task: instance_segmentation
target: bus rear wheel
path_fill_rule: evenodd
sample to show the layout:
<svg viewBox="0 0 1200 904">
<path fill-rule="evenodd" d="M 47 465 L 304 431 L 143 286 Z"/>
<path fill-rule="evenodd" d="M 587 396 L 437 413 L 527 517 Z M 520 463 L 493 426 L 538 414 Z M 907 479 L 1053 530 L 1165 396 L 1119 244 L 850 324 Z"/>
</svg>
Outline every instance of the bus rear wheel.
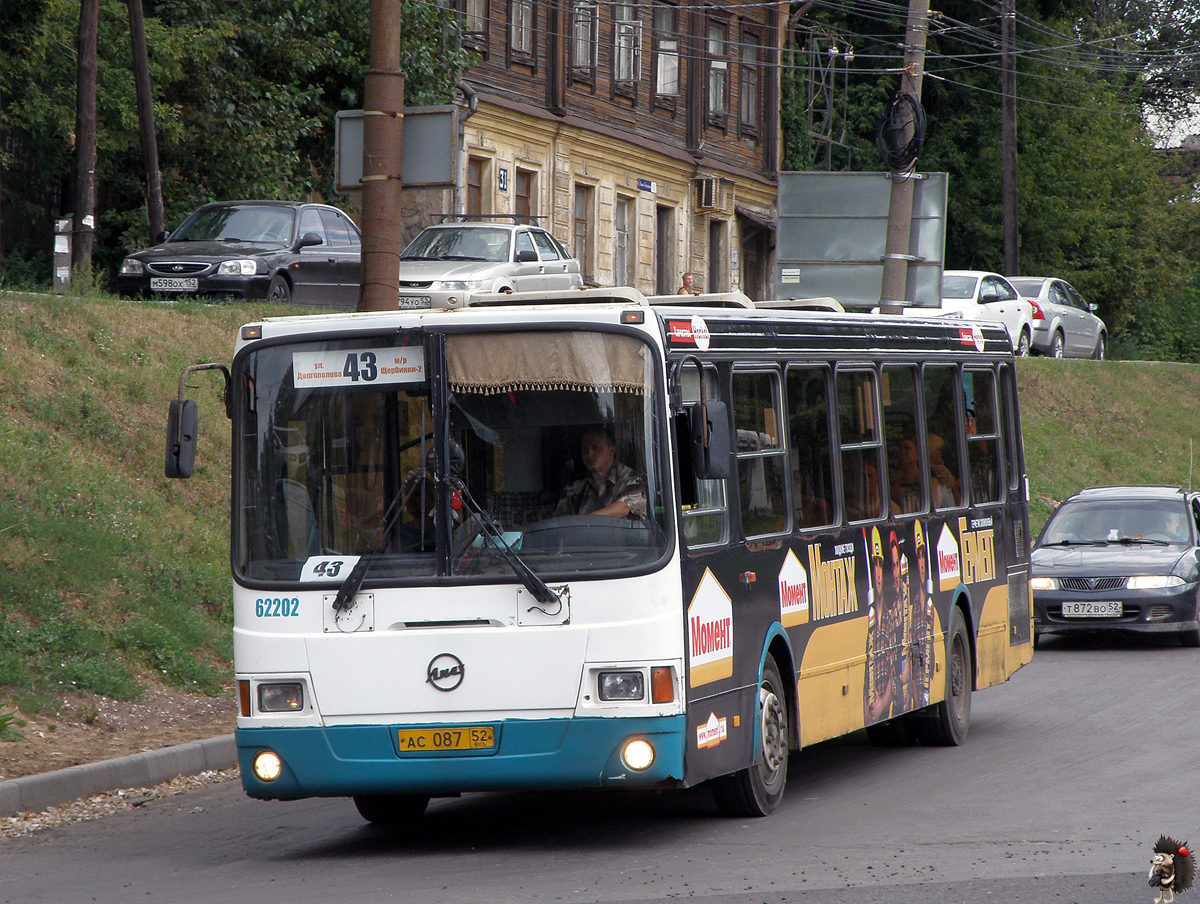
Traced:
<svg viewBox="0 0 1200 904">
<path fill-rule="evenodd" d="M 790 721 L 781 676 L 773 657 L 767 655 L 758 694 L 757 713 L 757 728 L 759 744 L 754 763 L 745 769 L 713 780 L 712 788 L 717 807 L 723 815 L 737 817 L 761 817 L 774 813 L 782 799 L 786 784 L 789 751 Z"/>
<path fill-rule="evenodd" d="M 954 606 L 952 612 L 947 650 L 945 700 L 934 705 L 913 722 L 919 740 L 926 746 L 960 746 L 965 742 L 969 727 L 973 666 L 965 619 L 960 608 Z"/>
<path fill-rule="evenodd" d="M 363 818 L 374 825 L 389 828 L 401 828 L 420 818 L 424 812 L 430 799 L 430 795 L 408 794 L 372 794 L 370 795 L 354 795 L 352 799 L 358 811 Z"/>
</svg>

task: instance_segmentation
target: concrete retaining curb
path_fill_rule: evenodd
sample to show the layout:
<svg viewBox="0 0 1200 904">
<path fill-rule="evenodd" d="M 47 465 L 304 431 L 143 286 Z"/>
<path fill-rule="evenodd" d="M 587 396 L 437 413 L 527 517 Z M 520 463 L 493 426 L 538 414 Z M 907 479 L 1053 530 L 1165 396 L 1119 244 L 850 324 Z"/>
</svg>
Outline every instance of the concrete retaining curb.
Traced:
<svg viewBox="0 0 1200 904">
<path fill-rule="evenodd" d="M 59 770 L 0 782 L 0 817 L 26 812 L 38 812 L 50 807 L 89 797 L 103 792 L 126 788 L 150 787 L 179 776 L 199 774 L 206 771 L 229 769 L 237 764 L 236 748 L 233 734 Z"/>
</svg>

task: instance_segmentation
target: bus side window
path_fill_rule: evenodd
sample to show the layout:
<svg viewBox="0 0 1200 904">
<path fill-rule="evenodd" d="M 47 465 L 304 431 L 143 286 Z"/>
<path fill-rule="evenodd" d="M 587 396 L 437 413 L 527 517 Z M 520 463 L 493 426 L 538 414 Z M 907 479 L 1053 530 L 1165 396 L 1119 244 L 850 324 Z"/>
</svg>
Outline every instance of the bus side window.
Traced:
<svg viewBox="0 0 1200 904">
<path fill-rule="evenodd" d="M 856 521 L 880 518 L 883 514 L 878 396 L 875 371 L 871 370 L 839 371 L 836 380 L 837 390 L 840 455 L 842 470 L 843 500 L 847 520 Z"/>
<path fill-rule="evenodd" d="M 787 373 L 786 391 L 790 448 L 790 457 L 796 525 L 801 529 L 828 525 L 834 523 L 836 511 L 832 464 L 833 460 L 830 423 L 831 405 L 827 367 L 808 368 L 790 367 Z"/>
<path fill-rule="evenodd" d="M 950 366 L 925 366 L 922 376 L 924 401 L 927 421 L 927 439 L 932 501 L 936 509 L 945 509 L 965 505 L 965 484 L 962 477 L 960 453 L 962 432 L 957 411 L 956 396 L 958 392 L 956 367 Z"/>
<path fill-rule="evenodd" d="M 782 533 L 788 529 L 787 496 L 785 488 L 786 455 L 781 434 L 778 373 L 774 371 L 749 372 L 741 371 L 733 374 L 733 403 L 737 442 L 737 460 L 742 529 L 745 537 Z"/>
<path fill-rule="evenodd" d="M 692 471 L 690 456 L 690 430 L 686 413 L 675 418 L 676 453 L 680 466 L 682 529 L 684 541 L 690 547 L 720 544 L 726 540 L 728 523 L 724 479 L 698 479 Z M 680 375 L 683 404 L 698 402 L 700 398 L 698 373 L 696 367 L 684 367 Z M 705 367 L 704 372 L 706 397 L 711 400 L 720 398 L 716 369 Z"/>
<path fill-rule="evenodd" d="M 994 371 L 989 370 L 964 370 L 962 377 L 967 416 L 968 462 L 971 478 L 972 504 L 997 502 L 1001 500 L 999 431 L 997 414 Z"/>
<path fill-rule="evenodd" d="M 1022 471 L 1019 452 L 1020 435 L 1016 422 L 1016 396 L 1015 377 L 1013 369 L 1007 365 L 1002 365 L 1000 371 L 1001 409 L 1001 423 L 1006 463 L 1006 468 L 1009 490 L 1015 493 L 1021 490 Z"/>
<path fill-rule="evenodd" d="M 915 368 L 910 366 L 884 367 L 882 378 L 882 395 L 890 504 L 892 515 L 916 514 L 925 510 L 926 469 L 922 467 L 918 429 L 916 374 Z"/>
</svg>

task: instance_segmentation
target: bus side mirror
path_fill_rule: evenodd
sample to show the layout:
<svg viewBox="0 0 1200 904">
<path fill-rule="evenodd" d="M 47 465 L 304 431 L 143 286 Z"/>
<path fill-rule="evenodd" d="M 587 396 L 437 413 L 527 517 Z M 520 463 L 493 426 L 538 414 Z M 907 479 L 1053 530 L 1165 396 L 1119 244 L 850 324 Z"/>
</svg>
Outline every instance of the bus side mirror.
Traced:
<svg viewBox="0 0 1200 904">
<path fill-rule="evenodd" d="M 694 476 L 699 479 L 723 479 L 730 476 L 730 435 L 725 402 L 708 400 L 704 403 L 695 403 L 688 406 L 688 414 L 691 443 L 691 457 Z"/>
<path fill-rule="evenodd" d="M 177 400 L 170 401 L 167 426 L 165 468 L 165 476 L 169 478 L 188 478 L 193 474 L 198 430 L 198 407 L 194 400 Z"/>
</svg>

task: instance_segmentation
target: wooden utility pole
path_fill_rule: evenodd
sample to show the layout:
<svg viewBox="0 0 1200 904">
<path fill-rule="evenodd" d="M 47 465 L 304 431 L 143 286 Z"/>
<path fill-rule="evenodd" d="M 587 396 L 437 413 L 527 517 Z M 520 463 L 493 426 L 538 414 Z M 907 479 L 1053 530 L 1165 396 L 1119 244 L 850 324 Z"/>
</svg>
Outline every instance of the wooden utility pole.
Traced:
<svg viewBox="0 0 1200 904">
<path fill-rule="evenodd" d="M 403 0 L 372 0 L 369 64 L 364 83 L 362 196 L 363 204 L 360 311 L 396 310 L 398 303 L 399 275 L 398 268 L 403 235 L 401 166 L 403 134 L 404 78 L 399 69 Z"/>
<path fill-rule="evenodd" d="M 1018 165 L 1017 158 L 1016 68 L 1015 59 L 1015 0 L 1001 0 L 1002 94 L 1002 189 L 1004 274 L 1008 276 L 1019 276 Z"/>
<path fill-rule="evenodd" d="M 146 43 L 142 0 L 127 0 L 129 15 L 133 62 L 146 184 L 146 205 L 151 242 L 157 242 L 161 233 L 166 229 L 162 194 L 161 175 L 158 158 L 152 94 Z"/>
<path fill-rule="evenodd" d="M 98 52 L 97 43 L 99 0 L 81 0 L 77 48 L 77 104 L 75 142 L 74 216 L 72 250 L 72 271 L 90 275 L 94 232 L 96 144 L 96 97 L 98 73 Z"/>
<path fill-rule="evenodd" d="M 908 175 L 892 173 L 888 223 L 883 264 L 880 312 L 886 314 L 902 314 L 907 302 L 907 284 L 914 188 L 913 178 Z M 919 102 L 921 97 L 925 53 L 928 30 L 929 0 L 910 0 L 904 48 L 904 62 L 900 91 L 913 97 Z M 915 159 L 912 165 L 915 173 Z"/>
</svg>

